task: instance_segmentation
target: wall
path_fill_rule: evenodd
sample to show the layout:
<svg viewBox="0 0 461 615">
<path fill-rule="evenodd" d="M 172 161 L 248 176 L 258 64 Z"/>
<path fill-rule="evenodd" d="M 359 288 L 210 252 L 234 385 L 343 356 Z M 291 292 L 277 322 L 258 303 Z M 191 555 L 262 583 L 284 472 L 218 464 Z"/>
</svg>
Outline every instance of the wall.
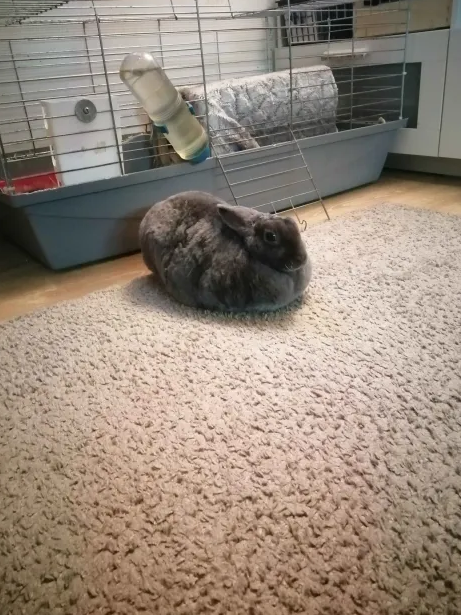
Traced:
<svg viewBox="0 0 461 615">
<path fill-rule="evenodd" d="M 91 2 L 87 0 L 71 0 L 68 5 L 48 12 L 44 18 L 18 26 L 0 27 L 0 132 L 7 152 L 22 152 L 26 150 L 47 148 L 48 144 L 39 100 L 62 97 L 79 97 L 108 91 L 101 48 Z M 176 85 L 203 82 L 197 20 L 186 18 L 195 12 L 195 0 L 172 0 L 172 6 L 181 19 L 175 20 L 166 0 L 157 3 L 153 0 L 136 0 L 135 9 L 128 9 L 126 0 L 94 0 L 101 21 L 100 25 L 110 90 L 121 109 L 121 120 L 124 134 L 131 134 L 144 130 L 148 123 L 148 119 L 118 77 L 118 70 L 123 57 L 131 51 L 147 50 L 162 59 L 170 77 Z M 267 72 L 270 68 L 265 19 L 212 19 L 223 13 L 228 14 L 228 0 L 200 0 L 205 61 L 207 79 L 211 81 L 235 76 Z M 262 10 L 273 6 L 273 0 L 251 0 L 252 10 Z M 248 10 L 248 0 L 231 0 L 232 11 Z M 154 8 L 160 4 L 164 8 Z"/>
</svg>

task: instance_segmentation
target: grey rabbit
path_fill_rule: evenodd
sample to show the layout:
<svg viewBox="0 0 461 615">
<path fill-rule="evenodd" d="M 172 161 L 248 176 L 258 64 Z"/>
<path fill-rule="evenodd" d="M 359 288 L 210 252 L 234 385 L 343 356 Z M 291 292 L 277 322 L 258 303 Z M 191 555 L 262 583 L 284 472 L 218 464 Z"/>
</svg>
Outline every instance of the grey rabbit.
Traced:
<svg viewBox="0 0 461 615">
<path fill-rule="evenodd" d="M 167 291 L 178 301 L 192 307 L 235 312 L 246 311 L 272 311 L 287 305 L 303 294 L 311 279 L 311 264 L 296 222 L 288 217 L 277 217 L 247 208 L 232 206 L 205 192 L 185 192 L 173 196 L 151 207 L 141 222 L 139 234 L 141 249 L 146 266 L 160 277 Z"/>
</svg>

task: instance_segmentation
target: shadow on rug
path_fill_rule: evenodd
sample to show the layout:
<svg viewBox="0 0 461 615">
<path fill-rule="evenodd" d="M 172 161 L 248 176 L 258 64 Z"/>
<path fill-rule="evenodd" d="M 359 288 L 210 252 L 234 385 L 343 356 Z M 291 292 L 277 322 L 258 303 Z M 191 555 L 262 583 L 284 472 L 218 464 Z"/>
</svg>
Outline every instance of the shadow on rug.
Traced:
<svg viewBox="0 0 461 615">
<path fill-rule="evenodd" d="M 80 614 L 251 615 L 459 615 L 461 611 L 461 219 L 402 207 L 382 207 L 315 227 L 304 235 L 316 269 L 312 287 L 304 302 L 285 312 L 268 316 L 231 317 L 197 312 L 174 304 L 146 277 L 124 288 L 96 294 L 0 325 L 0 608 L 1 614 Z"/>
</svg>

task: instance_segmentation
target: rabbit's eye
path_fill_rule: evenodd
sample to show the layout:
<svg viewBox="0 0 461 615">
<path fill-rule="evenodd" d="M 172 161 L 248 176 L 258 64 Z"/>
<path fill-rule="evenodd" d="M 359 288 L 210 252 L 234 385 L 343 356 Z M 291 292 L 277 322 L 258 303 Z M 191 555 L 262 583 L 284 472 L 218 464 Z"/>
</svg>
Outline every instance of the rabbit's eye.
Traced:
<svg viewBox="0 0 461 615">
<path fill-rule="evenodd" d="M 277 242 L 277 237 L 276 233 L 272 231 L 266 230 L 264 233 L 264 241 L 269 244 L 276 244 Z"/>
</svg>

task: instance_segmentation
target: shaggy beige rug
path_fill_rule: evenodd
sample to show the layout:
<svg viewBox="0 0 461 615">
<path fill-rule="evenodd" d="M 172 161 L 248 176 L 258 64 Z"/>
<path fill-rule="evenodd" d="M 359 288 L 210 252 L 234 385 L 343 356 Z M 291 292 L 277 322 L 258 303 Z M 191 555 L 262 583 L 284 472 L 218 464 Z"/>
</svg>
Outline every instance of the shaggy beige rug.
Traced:
<svg viewBox="0 0 461 615">
<path fill-rule="evenodd" d="M 315 266 L 315 278 L 305 302 L 285 312 L 264 317 L 229 317 L 199 313 L 176 305 L 158 291 L 150 277 L 139 279 L 125 288 L 99 293 L 0 326 L 0 613 L 7 614 L 220 615 L 460 615 L 461 609 L 461 218 L 392 206 L 385 206 L 315 227 L 305 234 Z"/>
</svg>

